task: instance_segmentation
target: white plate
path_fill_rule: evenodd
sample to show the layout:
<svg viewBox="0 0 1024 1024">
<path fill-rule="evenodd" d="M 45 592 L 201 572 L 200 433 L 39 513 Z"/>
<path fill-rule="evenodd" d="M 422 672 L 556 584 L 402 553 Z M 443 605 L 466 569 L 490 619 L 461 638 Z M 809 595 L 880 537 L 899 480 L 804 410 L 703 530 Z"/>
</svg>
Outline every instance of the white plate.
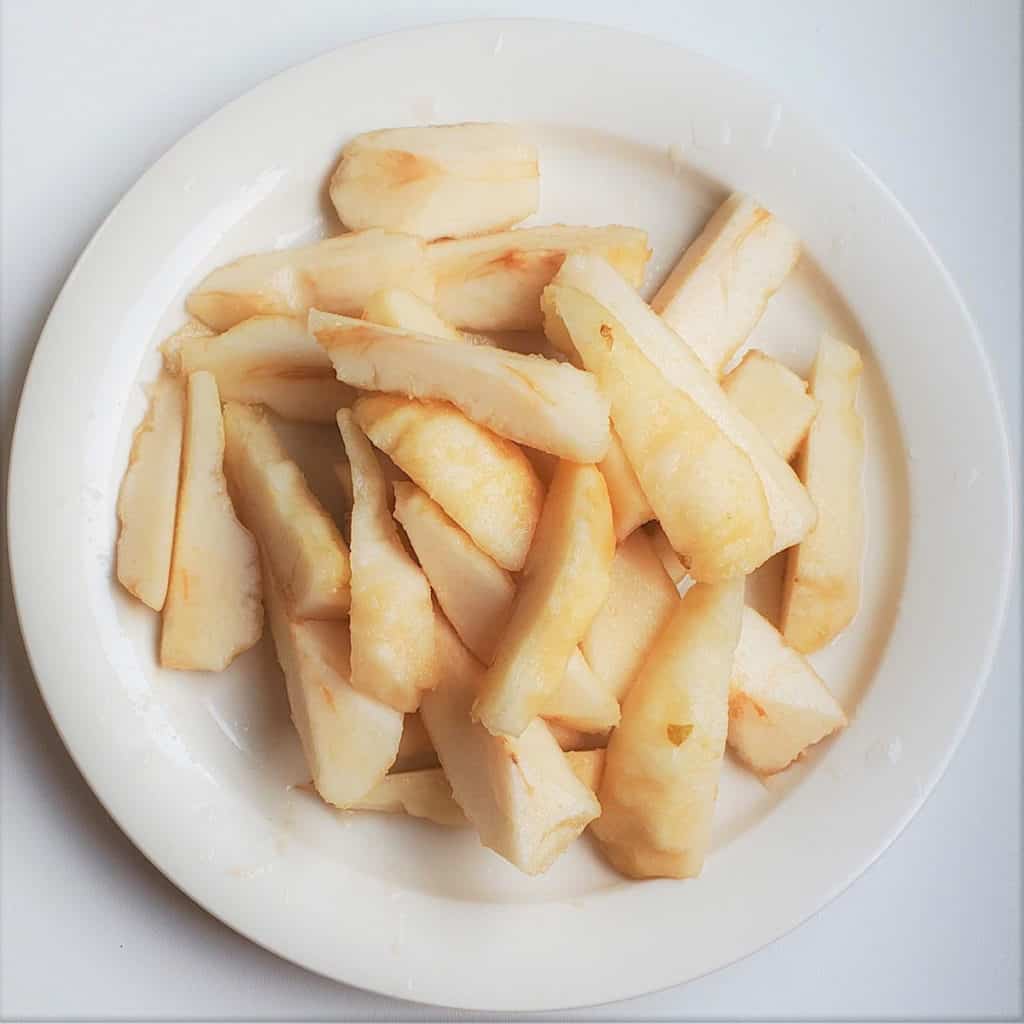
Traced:
<svg viewBox="0 0 1024 1024">
<path fill-rule="evenodd" d="M 175 146 L 123 199 L 82 256 L 50 316 L 23 392 L 10 473 L 10 545 L 18 607 L 30 656 L 50 711 L 78 766 L 121 827 L 158 867 L 210 912 L 269 949 L 323 974 L 390 995 L 477 1009 L 549 1009 L 624 998 L 687 980 L 747 954 L 801 922 L 855 878 L 899 832 L 935 783 L 965 727 L 989 666 L 1010 580 L 1013 544 L 1010 475 L 1005 432 L 991 376 L 969 316 L 937 259 L 899 205 L 853 156 L 823 139 L 762 89 L 705 59 L 639 36 L 580 25 L 511 21 L 462 23 L 391 35 L 343 49 L 273 79 L 220 112 Z M 543 152 L 543 220 L 629 223 L 648 228 L 656 252 L 649 278 L 655 284 L 729 188 L 752 190 L 802 235 L 807 255 L 754 334 L 754 341 L 805 371 L 821 328 L 833 327 L 864 351 L 869 545 L 863 609 L 851 631 L 814 661 L 852 714 L 849 729 L 767 787 L 729 765 L 723 781 L 714 852 L 697 882 L 626 883 L 608 870 L 583 840 L 543 879 L 529 880 L 477 844 L 472 835 L 384 817 L 335 815 L 289 787 L 303 774 L 273 661 L 265 643 L 219 677 L 167 673 L 154 667 L 155 618 L 128 600 L 113 582 L 114 503 L 145 381 L 156 372 L 155 342 L 181 319 L 181 297 L 211 267 L 244 252 L 295 243 L 337 230 L 323 187 L 342 143 L 357 131 L 391 125 L 464 119 L 530 122 Z"/>
</svg>

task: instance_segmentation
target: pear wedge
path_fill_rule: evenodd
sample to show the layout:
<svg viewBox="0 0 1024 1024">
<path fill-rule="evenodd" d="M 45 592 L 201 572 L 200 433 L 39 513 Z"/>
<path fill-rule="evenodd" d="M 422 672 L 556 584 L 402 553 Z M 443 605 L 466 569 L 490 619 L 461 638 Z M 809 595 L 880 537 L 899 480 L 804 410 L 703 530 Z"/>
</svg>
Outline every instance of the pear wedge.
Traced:
<svg viewBox="0 0 1024 1024">
<path fill-rule="evenodd" d="M 740 638 L 735 654 L 730 687 L 728 745 L 742 761 L 759 774 L 768 775 L 783 770 L 809 747 L 844 727 L 848 723 L 843 710 L 810 664 L 798 651 L 787 645 L 780 633 L 756 611 L 748 607 L 744 609 Z"/>
<path fill-rule="evenodd" d="M 722 379 L 722 389 L 737 410 L 758 428 L 787 462 L 793 459 L 805 438 L 817 413 L 817 401 L 807 394 L 807 383 L 791 370 L 757 349 L 746 352 L 740 363 Z"/>
<path fill-rule="evenodd" d="M 492 733 L 519 736 L 557 688 L 566 671 L 568 660 L 606 598 L 615 546 L 610 504 L 604 479 L 596 468 L 563 461 L 556 470 L 505 631 L 482 683 L 474 714 Z"/>
<path fill-rule="evenodd" d="M 187 380 L 180 484 L 170 580 L 162 615 L 160 662 L 166 668 L 219 671 L 260 639 L 263 623 L 259 553 L 253 536 L 240 523 L 231 504 L 223 471 L 224 433 L 216 381 L 210 373 L 192 373 Z"/>
<path fill-rule="evenodd" d="M 388 507 L 386 481 L 370 444 L 347 409 L 338 412 L 338 423 L 351 469 L 354 500 L 351 521 L 351 604 L 352 686 L 400 711 L 411 712 L 417 710 L 423 692 L 437 685 L 439 667 L 434 648 L 434 614 L 429 585 L 423 573 L 403 547 Z"/>
<path fill-rule="evenodd" d="M 427 250 L 436 278 L 435 305 L 440 316 L 460 328 L 475 331 L 530 331 L 542 327 L 540 304 L 542 291 L 552 279 L 569 253 L 579 251 L 597 253 L 614 266 L 634 285 L 640 286 L 650 254 L 646 232 L 629 226 L 581 227 L 556 225 L 521 229 L 474 238 L 433 242 Z"/>
<path fill-rule="evenodd" d="M 770 298 L 776 292 L 800 258 L 800 240 L 769 211 L 748 196 L 736 192 L 723 203 L 685 253 L 650 303 L 676 333 L 683 337 L 710 373 L 717 377 L 759 321 Z"/>
<path fill-rule="evenodd" d="M 350 684 L 350 646 L 348 624 L 343 621 L 296 620 L 289 615 L 284 596 L 277 585 L 269 560 L 264 554 L 264 596 L 277 656 L 285 677 L 292 719 L 297 730 L 316 790 L 326 802 L 344 808 L 357 801 L 381 781 L 396 759 L 403 730 L 403 714 L 355 690 Z"/>
<path fill-rule="evenodd" d="M 224 407 L 225 465 L 241 519 L 256 537 L 269 560 L 292 617 L 299 619 L 340 619 L 348 614 L 350 599 L 350 569 L 348 548 L 333 520 L 313 494 L 298 466 L 289 458 L 266 414 L 259 408 L 229 402 Z"/>
<path fill-rule="evenodd" d="M 861 356 L 851 346 L 826 334 L 822 338 L 810 382 L 811 394 L 820 406 L 797 462 L 799 472 L 820 512 L 817 527 L 788 554 L 782 601 L 781 630 L 788 643 L 805 654 L 818 650 L 838 635 L 854 618 L 860 601 L 860 578 L 864 544 L 864 500 L 863 496 L 864 428 L 856 403 L 862 368 Z"/>
<path fill-rule="evenodd" d="M 622 721 L 609 742 L 600 790 L 602 816 L 592 829 L 608 859 L 620 872 L 631 877 L 693 877 L 700 873 L 710 842 L 712 821 L 727 733 L 729 682 L 743 614 L 743 581 L 738 579 L 718 584 L 695 584 L 682 599 L 658 637 L 640 673 L 627 694 L 622 711 Z"/>
<path fill-rule="evenodd" d="M 392 288 L 380 291 L 371 296 L 362 312 L 362 319 L 382 326 L 406 330 L 457 341 L 464 340 L 462 334 L 438 315 L 432 305 L 415 293 L 399 288 Z"/>
<path fill-rule="evenodd" d="M 501 436 L 576 462 L 595 462 L 604 457 L 609 441 L 608 404 L 592 375 L 565 363 L 557 363 L 539 356 L 526 356 L 494 348 L 388 328 L 314 310 L 309 315 L 309 330 L 330 357 L 339 379 L 357 388 L 451 402 L 470 419 Z"/>
<path fill-rule="evenodd" d="M 470 715 L 483 668 L 465 649 L 445 619 L 439 615 L 437 644 L 446 675 L 442 683 L 422 699 L 421 714 L 455 799 L 485 845 L 529 875 L 544 872 L 601 811 L 595 795 L 578 777 L 547 726 L 539 719 L 534 719 L 520 737 L 494 736 Z"/>
<path fill-rule="evenodd" d="M 406 232 L 430 239 L 479 234 L 508 227 L 536 212 L 539 199 L 539 174 L 536 148 L 519 128 L 508 124 L 470 123 L 378 130 L 356 136 L 345 148 L 330 183 L 330 196 L 341 221 L 353 230 L 377 227 Z"/>
<path fill-rule="evenodd" d="M 120 528 L 117 545 L 117 576 L 123 587 L 155 611 L 162 610 L 168 589 L 178 497 L 184 414 L 184 396 L 181 381 L 168 377 L 160 377 L 150 390 L 148 410 L 133 439 L 128 466 L 122 481 L 117 507 Z"/>
<path fill-rule="evenodd" d="M 220 333 L 245 320 L 259 315 L 276 315 L 303 318 L 312 307 L 355 316 L 361 313 L 371 295 L 387 287 L 401 287 L 431 301 L 434 294 L 433 273 L 427 261 L 425 245 L 420 238 L 378 229 L 341 235 L 310 245 L 246 256 L 211 272 L 188 297 L 186 307 L 193 316 Z"/>
<path fill-rule="evenodd" d="M 288 317 L 260 316 L 249 319 L 220 335 L 194 335 L 163 344 L 165 363 L 172 372 L 187 374 L 201 370 L 209 371 L 216 377 L 222 400 L 265 405 L 286 419 L 320 423 L 333 423 L 337 409 L 351 405 L 354 390 L 337 380 L 329 359 L 308 333 L 303 322 Z"/>
<path fill-rule="evenodd" d="M 449 403 L 413 401 L 390 395 L 370 395 L 359 399 L 352 408 L 356 421 L 373 443 L 429 495 L 471 536 L 474 542 L 504 568 L 515 572 L 523 567 L 545 499 L 542 486 L 529 461 L 518 446 L 472 421 Z"/>
</svg>

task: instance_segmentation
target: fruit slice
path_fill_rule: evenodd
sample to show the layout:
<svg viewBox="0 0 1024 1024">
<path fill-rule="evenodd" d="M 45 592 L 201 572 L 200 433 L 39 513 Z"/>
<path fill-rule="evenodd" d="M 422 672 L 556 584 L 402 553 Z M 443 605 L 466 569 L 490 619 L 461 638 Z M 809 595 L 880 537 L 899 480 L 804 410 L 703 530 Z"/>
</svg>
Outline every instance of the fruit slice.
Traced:
<svg viewBox="0 0 1024 1024">
<path fill-rule="evenodd" d="M 743 580 L 733 580 L 718 585 L 696 584 L 689 590 L 664 627 L 624 702 L 622 722 L 609 741 L 600 793 L 602 815 L 593 830 L 610 862 L 622 873 L 632 877 L 692 877 L 700 873 L 711 836 L 711 826 L 727 732 L 729 679 L 743 614 Z"/>
<path fill-rule="evenodd" d="M 763 488 L 749 457 L 734 444 L 690 396 L 674 387 L 643 353 L 628 329 L 594 298 L 573 287 L 555 283 L 549 289 L 554 310 L 567 327 L 587 368 L 594 372 L 611 401 L 614 426 L 645 493 L 671 541 L 697 580 L 714 581 L 750 572 L 771 555 L 773 532 Z"/>
<path fill-rule="evenodd" d="M 360 314 L 372 294 L 387 287 L 402 287 L 431 301 L 435 287 L 423 240 L 413 236 L 377 230 L 345 234 L 310 245 L 246 256 L 211 272 L 189 296 L 186 305 L 190 313 L 215 330 L 224 331 L 253 316 L 278 315 L 303 318 L 311 307 L 355 316 Z"/>
<path fill-rule="evenodd" d="M 299 621 L 289 617 L 284 596 L 277 585 L 268 559 L 264 556 L 264 596 L 278 660 L 285 677 L 291 713 L 316 790 L 326 802 L 344 808 L 357 801 L 382 780 L 396 758 L 403 733 L 403 714 L 355 690 L 350 684 L 350 646 L 348 624 L 342 621 Z"/>
<path fill-rule="evenodd" d="M 223 471 L 224 437 L 220 403 L 215 380 L 208 372 L 190 374 L 187 382 L 181 476 L 170 581 L 163 611 L 160 651 L 160 663 L 167 668 L 219 671 L 260 639 L 263 622 L 259 553 L 254 538 L 237 519 L 229 497 Z"/>
<path fill-rule="evenodd" d="M 225 464 L 239 514 L 266 553 L 292 617 L 302 619 L 339 619 L 348 614 L 350 569 L 348 549 L 336 525 L 309 488 L 299 467 L 289 458 L 263 409 L 229 402 L 224 407 Z"/>
<path fill-rule="evenodd" d="M 595 462 L 604 457 L 608 444 L 608 405 L 593 376 L 567 364 L 493 348 L 387 328 L 311 310 L 308 329 L 329 354 L 338 378 L 360 389 L 395 393 L 418 399 L 437 399 L 451 402 L 474 421 L 507 438 L 578 462 Z"/>
<path fill-rule="evenodd" d="M 587 660 L 612 694 L 620 701 L 624 698 L 655 639 L 679 602 L 678 591 L 668 576 L 647 535 L 638 530 L 618 546 L 610 571 L 610 584 L 607 599 L 593 620 L 580 645 Z"/>
<path fill-rule="evenodd" d="M 476 544 L 506 569 L 517 572 L 523 566 L 539 519 L 544 497 L 543 489 L 525 454 L 516 445 L 473 422 L 449 403 L 413 401 L 390 395 L 373 395 L 360 398 L 353 407 L 355 419 L 373 443 L 443 508 L 447 514 L 467 532 Z"/>
<path fill-rule="evenodd" d="M 629 226 L 581 227 L 554 225 L 521 229 L 475 238 L 436 242 L 428 247 L 428 255 L 436 276 L 435 305 L 441 317 L 461 328 L 478 331 L 533 330 L 542 327 L 540 301 L 543 290 L 556 274 L 568 253 L 576 251 L 595 252 L 612 264 L 634 285 L 640 286 L 649 255 L 646 232 Z"/>
<path fill-rule="evenodd" d="M 161 376 L 149 391 L 149 405 L 144 419 L 135 432 L 128 464 L 120 489 L 117 507 L 120 529 L 117 545 L 117 577 L 127 590 L 152 609 L 159 611 L 164 605 L 169 579 L 178 495 L 184 412 L 184 398 L 181 381 Z"/>
<path fill-rule="evenodd" d="M 468 822 L 453 796 L 443 769 L 413 771 L 385 777 L 364 797 L 348 808 L 352 810 L 364 810 L 405 814 L 421 818 L 443 826 L 467 826 Z M 580 782 L 593 792 L 600 785 L 605 750 L 571 751 L 565 757 Z"/>
<path fill-rule="evenodd" d="M 766 775 L 783 770 L 810 746 L 845 726 L 847 721 L 843 710 L 806 659 L 786 643 L 778 631 L 756 611 L 748 607 L 744 611 L 740 638 L 735 654 L 730 687 L 728 744 L 737 756 L 756 772 Z"/>
<path fill-rule="evenodd" d="M 469 716 L 483 668 L 464 648 L 444 618 L 438 617 L 438 648 L 445 671 L 444 681 L 423 699 L 421 714 L 457 803 L 478 832 L 481 842 L 530 875 L 544 872 L 601 811 L 594 793 L 579 780 L 545 723 L 535 718 L 520 737 L 494 736 Z"/>
<path fill-rule="evenodd" d="M 598 464 L 607 485 L 612 508 L 616 539 L 622 541 L 629 536 L 640 526 L 654 518 L 654 513 L 618 436 L 613 429 L 606 457 Z"/>
<path fill-rule="evenodd" d="M 588 734 L 604 734 L 616 726 L 620 719 L 619 703 L 603 679 L 597 674 L 577 647 L 571 653 L 560 681 L 552 693 L 540 704 L 540 716 L 549 722 L 556 722 Z"/>
<path fill-rule="evenodd" d="M 841 632 L 855 617 L 860 598 L 860 575 L 864 543 L 864 509 L 862 483 L 864 452 L 863 421 L 855 406 L 863 362 L 857 352 L 848 345 L 826 334 L 822 339 L 810 381 L 811 393 L 820 405 L 797 464 L 800 475 L 819 510 L 818 525 L 789 553 L 783 592 L 781 626 L 786 642 L 805 654 L 818 650 Z"/>
<path fill-rule="evenodd" d="M 362 313 L 363 320 L 387 327 L 402 329 L 452 340 L 463 340 L 461 333 L 438 316 L 432 305 L 416 294 L 400 288 L 393 288 L 380 291 L 371 296 Z"/>
<path fill-rule="evenodd" d="M 793 471 L 768 441 L 729 401 L 715 379 L 706 371 L 690 349 L 654 314 L 629 284 L 604 262 L 594 257 L 575 256 L 566 262 L 558 281 L 588 293 L 625 327 L 642 353 L 672 386 L 688 396 L 728 439 L 750 459 L 760 481 L 767 501 L 774 533 L 773 553 L 800 541 L 813 526 L 816 519 L 814 504 Z M 671 540 L 673 531 L 666 529 Z"/>
<path fill-rule="evenodd" d="M 350 464 L 354 499 L 351 520 L 351 600 L 352 686 L 401 711 L 412 712 L 418 708 L 422 694 L 437 684 L 439 667 L 434 648 L 434 613 L 428 581 L 400 541 L 388 506 L 386 482 L 370 444 L 347 409 L 338 412 L 338 423 Z"/>
<path fill-rule="evenodd" d="M 807 383 L 792 371 L 757 349 L 746 352 L 741 362 L 722 379 L 722 388 L 737 410 L 758 428 L 787 462 L 793 458 L 806 436 L 817 410 L 817 402 L 807 394 Z"/>
<path fill-rule="evenodd" d="M 595 467 L 561 462 L 552 481 L 507 626 L 483 682 L 473 713 L 491 732 L 519 736 L 560 684 L 570 657 L 608 594 L 610 568 L 615 548 L 610 505 L 603 477 Z"/>
<path fill-rule="evenodd" d="M 337 380 L 329 359 L 307 332 L 304 323 L 288 317 L 260 316 L 245 321 L 221 335 L 195 335 L 163 343 L 165 363 L 172 372 L 187 374 L 201 370 L 210 371 L 216 378 L 222 400 L 266 405 L 284 418 L 309 422 L 333 423 L 337 409 L 350 405 L 354 395 L 353 389 Z"/>
<path fill-rule="evenodd" d="M 717 377 L 759 321 L 768 302 L 800 258 L 800 243 L 796 236 L 751 197 L 735 193 L 724 202 L 692 244 L 656 294 L 650 305 L 674 331 L 684 338 L 708 370 Z"/>
<path fill-rule="evenodd" d="M 508 227 L 536 212 L 539 199 L 539 174 L 536 148 L 516 126 L 502 124 L 470 123 L 380 130 L 359 135 L 346 145 L 330 183 L 330 197 L 342 222 L 352 229 L 379 227 L 432 238 L 478 234 Z"/>
</svg>

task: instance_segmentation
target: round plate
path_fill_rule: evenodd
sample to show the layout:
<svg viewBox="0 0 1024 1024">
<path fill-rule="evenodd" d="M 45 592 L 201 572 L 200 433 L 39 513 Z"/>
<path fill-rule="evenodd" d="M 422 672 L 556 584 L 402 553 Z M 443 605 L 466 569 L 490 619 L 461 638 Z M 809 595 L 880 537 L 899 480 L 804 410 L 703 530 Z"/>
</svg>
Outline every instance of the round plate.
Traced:
<svg viewBox="0 0 1024 1024">
<path fill-rule="evenodd" d="M 643 37 L 598 28 L 547 22 L 489 20 L 388 35 L 346 48 L 274 78 L 217 114 L 176 145 L 122 200 L 81 257 L 49 318 L 24 389 L 10 471 L 10 545 L 18 610 L 34 669 L 54 720 L 83 774 L 120 826 L 157 866 L 200 904 L 249 938 L 312 970 L 381 993 L 458 1007 L 533 1010 L 599 1003 L 683 982 L 749 953 L 798 924 L 846 886 L 891 842 L 934 785 L 968 721 L 993 654 L 1010 578 L 1013 542 L 1007 441 L 991 376 L 970 318 L 936 257 L 899 205 L 852 155 L 828 142 L 759 87 L 704 59 Z M 727 762 L 712 854 L 699 881 L 628 883 L 608 870 L 585 838 L 540 879 L 527 879 L 477 843 L 473 834 L 394 818 L 335 814 L 291 786 L 304 776 L 272 654 L 266 642 L 217 677 L 163 672 L 155 664 L 156 617 L 127 598 L 112 579 L 116 495 L 146 381 L 157 371 L 156 342 L 182 319 L 182 297 L 211 267 L 243 253 L 306 241 L 338 230 L 324 187 L 342 144 L 355 133 L 384 126 L 475 120 L 528 122 L 542 150 L 542 221 L 636 224 L 649 230 L 655 253 L 648 280 L 655 285 L 718 202 L 734 187 L 752 192 L 801 234 L 806 256 L 756 330 L 753 341 L 805 372 L 822 328 L 834 329 L 865 353 L 862 406 L 867 422 L 868 547 L 863 607 L 852 629 L 814 661 L 850 713 L 850 728 L 765 786 Z M 769 578 L 757 599 L 772 600 Z"/>
</svg>

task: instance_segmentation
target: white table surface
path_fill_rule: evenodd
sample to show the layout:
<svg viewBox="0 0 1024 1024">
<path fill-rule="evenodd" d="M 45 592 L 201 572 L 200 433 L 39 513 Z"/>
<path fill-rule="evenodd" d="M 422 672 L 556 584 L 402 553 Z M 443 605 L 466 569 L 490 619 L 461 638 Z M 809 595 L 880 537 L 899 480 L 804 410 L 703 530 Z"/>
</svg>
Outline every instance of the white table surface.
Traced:
<svg viewBox="0 0 1024 1024">
<path fill-rule="evenodd" d="M 270 74 L 349 41 L 392 29 L 471 16 L 534 15 L 600 22 L 663 36 L 760 77 L 851 146 L 909 208 L 954 276 L 983 332 L 1019 447 L 1021 338 L 1020 71 L 1021 6 L 1014 0 L 873 0 L 869 2 L 571 2 L 330 2 L 105 0 L 101 3 L 5 1 L 2 30 L 2 419 L 4 464 L 19 389 L 38 331 L 74 259 L 115 201 L 164 150 L 202 119 Z M 66 755 L 38 696 L 11 613 L 5 560 L 0 863 L 0 1008 L 2 1017 L 368 1019 L 417 1020 L 459 1016 L 348 989 L 278 960 L 207 916 L 159 874 L 109 820 Z M 972 727 L 941 784 L 916 819 L 877 865 L 813 920 L 766 950 L 684 988 L 588 1011 L 585 1018 L 1015 1017 L 1022 1013 L 1021 940 L 1020 600 Z"/>
</svg>

